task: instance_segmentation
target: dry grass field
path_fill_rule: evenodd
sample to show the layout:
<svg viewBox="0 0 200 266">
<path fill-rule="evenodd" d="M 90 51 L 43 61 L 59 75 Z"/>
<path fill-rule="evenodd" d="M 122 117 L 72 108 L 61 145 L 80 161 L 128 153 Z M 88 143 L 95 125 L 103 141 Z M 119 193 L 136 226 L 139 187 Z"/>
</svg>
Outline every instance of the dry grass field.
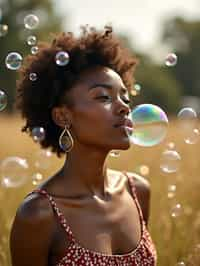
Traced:
<svg viewBox="0 0 200 266">
<path fill-rule="evenodd" d="M 163 143 L 151 148 L 144 148 L 133 146 L 127 151 L 122 151 L 120 157 L 108 157 L 108 164 L 110 168 L 121 170 L 125 170 L 139 173 L 142 165 L 148 166 L 149 173 L 142 172 L 144 176 L 151 184 L 151 209 L 149 225 L 149 229 L 157 248 L 158 256 L 158 266 L 166 266 L 185 265 L 177 263 L 183 261 L 188 266 L 200 266 L 200 141 L 193 145 L 185 144 L 181 131 L 177 125 L 177 122 L 171 118 L 167 137 Z M 0 187 L 0 266 L 11 266 L 9 252 L 9 233 L 15 213 L 17 207 L 27 193 L 35 187 L 32 183 L 31 176 L 38 171 L 43 174 L 44 178 L 48 177 L 62 165 L 64 159 L 57 159 L 55 155 L 50 159 L 51 163 L 47 169 L 37 169 L 34 162 L 40 147 L 33 142 L 32 139 L 20 130 L 24 122 L 17 117 L 6 117 L 1 115 L 0 120 L 0 161 L 9 156 L 19 156 L 27 159 L 29 164 L 29 169 L 30 179 L 25 185 L 18 188 L 8 188 Z M 167 144 L 172 141 L 175 143 L 175 148 L 181 156 L 180 169 L 175 173 L 167 174 L 160 170 L 160 160 L 162 152 L 166 149 Z M 182 207 L 179 217 L 171 217 L 171 209 L 176 203 L 180 203 Z M 174 197 L 168 193 L 168 185 L 176 185 L 176 191 Z"/>
</svg>

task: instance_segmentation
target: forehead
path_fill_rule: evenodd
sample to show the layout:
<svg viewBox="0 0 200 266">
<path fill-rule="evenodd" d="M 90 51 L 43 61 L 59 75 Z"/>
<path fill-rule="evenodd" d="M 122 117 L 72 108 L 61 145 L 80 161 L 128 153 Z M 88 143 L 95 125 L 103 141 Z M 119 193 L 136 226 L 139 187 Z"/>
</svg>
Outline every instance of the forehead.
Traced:
<svg viewBox="0 0 200 266">
<path fill-rule="evenodd" d="M 80 77 L 77 83 L 77 85 L 80 85 L 88 88 L 98 83 L 105 83 L 112 86 L 113 87 L 120 87 L 125 88 L 125 87 L 121 78 L 118 73 L 117 73 L 113 70 L 112 69 L 107 67 L 103 67 L 99 66 L 100 67 L 96 67 L 89 69 L 86 70 L 80 74 Z"/>
</svg>

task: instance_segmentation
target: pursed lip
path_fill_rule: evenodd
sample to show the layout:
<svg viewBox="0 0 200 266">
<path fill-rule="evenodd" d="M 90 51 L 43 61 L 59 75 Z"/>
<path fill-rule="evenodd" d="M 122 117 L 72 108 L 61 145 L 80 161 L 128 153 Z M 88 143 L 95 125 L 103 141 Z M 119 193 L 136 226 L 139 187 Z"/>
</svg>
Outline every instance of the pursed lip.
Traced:
<svg viewBox="0 0 200 266">
<path fill-rule="evenodd" d="M 126 127 L 133 128 L 133 124 L 131 120 L 129 119 L 124 119 L 118 122 L 119 123 L 114 124 L 114 127 L 117 127 L 115 128 L 120 127 Z"/>
</svg>

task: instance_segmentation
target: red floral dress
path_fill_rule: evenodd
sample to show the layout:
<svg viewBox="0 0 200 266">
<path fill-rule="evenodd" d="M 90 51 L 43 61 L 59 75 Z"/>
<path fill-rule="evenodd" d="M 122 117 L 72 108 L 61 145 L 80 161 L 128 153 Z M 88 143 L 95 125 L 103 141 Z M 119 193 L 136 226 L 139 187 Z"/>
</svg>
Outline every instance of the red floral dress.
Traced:
<svg viewBox="0 0 200 266">
<path fill-rule="evenodd" d="M 127 175 L 135 203 L 139 213 L 141 229 L 141 238 L 136 248 L 130 252 L 125 254 L 119 255 L 112 255 L 106 254 L 99 252 L 93 251 L 83 247 L 79 242 L 74 236 L 64 216 L 57 206 L 55 201 L 45 190 L 41 189 L 37 189 L 33 190 L 30 194 L 36 192 L 46 197 L 49 201 L 66 234 L 71 243 L 66 249 L 66 252 L 64 257 L 60 259 L 59 263 L 55 266 L 120 266 L 155 266 L 157 261 L 157 255 L 156 250 L 150 235 L 146 227 L 138 200 L 136 194 L 134 182 L 134 179 Z"/>
</svg>

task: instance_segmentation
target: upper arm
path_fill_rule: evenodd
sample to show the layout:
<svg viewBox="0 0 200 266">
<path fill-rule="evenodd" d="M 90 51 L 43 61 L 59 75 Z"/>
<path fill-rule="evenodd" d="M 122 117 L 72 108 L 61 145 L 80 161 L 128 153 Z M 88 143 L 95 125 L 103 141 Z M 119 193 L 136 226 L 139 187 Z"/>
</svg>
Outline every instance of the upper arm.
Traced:
<svg viewBox="0 0 200 266">
<path fill-rule="evenodd" d="M 130 177 L 134 178 L 135 185 L 137 197 L 140 205 L 145 223 L 148 225 L 149 216 L 150 212 L 150 195 L 151 197 L 150 183 L 144 178 L 134 173 L 129 172 L 127 173 Z"/>
<path fill-rule="evenodd" d="M 51 242 L 52 234 L 52 211 L 48 205 L 47 199 L 43 198 L 33 198 L 21 204 L 17 211 L 12 227 L 10 235 L 10 247 L 12 263 L 12 266 L 48 266 L 48 254 Z"/>
</svg>

